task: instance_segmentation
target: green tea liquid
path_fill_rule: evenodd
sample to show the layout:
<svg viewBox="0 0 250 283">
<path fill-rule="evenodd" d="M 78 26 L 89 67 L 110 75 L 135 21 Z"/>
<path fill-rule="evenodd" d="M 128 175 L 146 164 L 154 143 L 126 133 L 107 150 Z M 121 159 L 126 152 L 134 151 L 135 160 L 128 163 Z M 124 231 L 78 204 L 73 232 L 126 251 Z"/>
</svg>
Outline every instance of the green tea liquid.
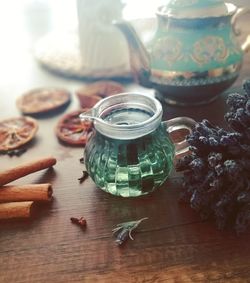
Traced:
<svg viewBox="0 0 250 283">
<path fill-rule="evenodd" d="M 87 170 L 98 187 L 112 194 L 127 197 L 133 197 L 147 194 L 163 183 L 169 175 L 173 166 L 174 151 L 174 147 L 166 131 L 165 126 L 161 124 L 155 131 L 145 136 L 131 140 L 121 140 L 109 138 L 97 132 L 94 133 L 85 149 L 85 159 Z M 145 113 L 140 113 L 139 118 L 144 118 Z M 126 123 L 130 123 L 127 114 L 126 116 Z M 117 123 L 122 123 L 119 118 Z M 122 115 L 125 113 L 119 113 Z"/>
</svg>

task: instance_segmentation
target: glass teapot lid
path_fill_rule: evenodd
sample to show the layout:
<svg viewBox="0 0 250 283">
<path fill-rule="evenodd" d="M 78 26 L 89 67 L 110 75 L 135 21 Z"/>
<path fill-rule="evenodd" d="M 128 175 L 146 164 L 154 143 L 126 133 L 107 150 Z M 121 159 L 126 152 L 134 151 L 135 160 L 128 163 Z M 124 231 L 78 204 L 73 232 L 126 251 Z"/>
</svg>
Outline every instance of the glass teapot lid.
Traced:
<svg viewBox="0 0 250 283">
<path fill-rule="evenodd" d="M 169 17 L 180 18 L 197 18 L 216 17 L 229 15 L 234 13 L 236 9 L 236 6 L 230 3 L 226 3 L 222 0 L 170 0 L 168 4 L 159 8 L 158 13 L 162 15 L 165 15 Z"/>
<path fill-rule="evenodd" d="M 90 110 L 79 115 L 82 121 L 91 120 L 94 122 L 94 126 L 97 131 L 105 136 L 115 139 L 124 140 L 136 139 L 152 132 L 160 125 L 163 111 L 160 102 L 156 99 L 150 96 L 139 93 L 134 93 L 126 93 L 118 94 L 104 98 L 100 101 Z"/>
</svg>

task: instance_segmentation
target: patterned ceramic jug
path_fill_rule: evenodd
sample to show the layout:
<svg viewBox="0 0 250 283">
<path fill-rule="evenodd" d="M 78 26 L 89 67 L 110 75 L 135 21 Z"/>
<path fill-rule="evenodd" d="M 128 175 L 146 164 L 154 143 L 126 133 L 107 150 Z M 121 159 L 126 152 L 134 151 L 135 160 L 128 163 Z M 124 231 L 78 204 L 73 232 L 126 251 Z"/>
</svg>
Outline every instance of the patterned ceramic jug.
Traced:
<svg viewBox="0 0 250 283">
<path fill-rule="evenodd" d="M 155 88 L 157 92 L 166 102 L 180 105 L 197 104 L 206 103 L 216 98 L 218 94 L 231 86 L 238 76 L 242 63 L 244 50 L 249 48 L 250 37 L 240 46 L 237 37 L 237 32 L 235 26 L 236 20 L 239 15 L 249 11 L 243 8 L 238 8 L 234 5 L 220 0 L 171 0 L 168 5 L 159 7 L 157 11 L 158 27 L 154 36 L 145 48 L 131 25 L 127 22 L 118 22 L 114 24 L 123 32 L 127 39 L 130 49 L 130 60 L 132 69 L 136 79 L 144 86 Z"/>
<path fill-rule="evenodd" d="M 173 160 L 175 155 L 189 149 L 185 141 L 175 144 L 171 140 L 168 133 L 183 128 L 190 130 L 195 123 L 192 119 L 184 117 L 175 118 L 168 121 L 162 122 L 162 107 L 159 101 L 154 98 L 145 95 L 132 93 L 125 93 L 105 98 L 97 103 L 91 110 L 80 115 L 82 120 L 93 120 L 95 130 L 85 148 L 84 157 L 86 168 L 90 176 L 99 188 L 112 194 L 125 197 L 134 197 L 148 194 L 164 183 L 170 173 L 173 166 Z"/>
</svg>

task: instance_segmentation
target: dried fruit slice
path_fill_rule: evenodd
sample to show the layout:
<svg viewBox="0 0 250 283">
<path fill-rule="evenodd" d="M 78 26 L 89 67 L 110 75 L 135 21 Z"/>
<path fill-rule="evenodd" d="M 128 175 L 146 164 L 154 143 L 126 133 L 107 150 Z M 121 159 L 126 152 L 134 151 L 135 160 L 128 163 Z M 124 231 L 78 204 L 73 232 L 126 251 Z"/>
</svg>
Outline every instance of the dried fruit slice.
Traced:
<svg viewBox="0 0 250 283">
<path fill-rule="evenodd" d="M 85 109 L 83 110 L 78 110 L 64 115 L 59 121 L 56 127 L 56 134 L 59 139 L 64 142 L 71 145 L 85 145 L 92 132 L 92 122 L 89 121 L 83 122 L 80 120 L 79 115 L 83 112 L 87 110 Z"/>
<path fill-rule="evenodd" d="M 58 88 L 38 88 L 29 91 L 22 95 L 17 101 L 17 106 L 23 113 L 28 114 L 38 114 L 50 112 L 58 109 L 62 107 L 67 105 L 70 101 L 70 94 L 67 90 Z"/>
<path fill-rule="evenodd" d="M 92 107 L 102 98 L 116 94 L 124 92 L 124 87 L 119 83 L 113 81 L 105 80 L 104 81 L 100 81 L 93 83 L 87 85 L 80 88 L 76 91 L 76 94 L 79 100 L 81 107 L 85 107 L 90 108 Z"/>
<path fill-rule="evenodd" d="M 96 103 L 102 99 L 100 96 L 95 95 L 91 95 L 77 92 L 77 94 L 76 92 L 80 105 L 80 107 L 85 108 L 92 108 Z"/>
<path fill-rule="evenodd" d="M 15 149 L 29 142 L 35 135 L 38 129 L 38 122 L 34 119 L 30 117 L 18 117 L 16 118 L 12 118 L 0 121 L 0 151 L 6 151 L 10 150 Z"/>
</svg>

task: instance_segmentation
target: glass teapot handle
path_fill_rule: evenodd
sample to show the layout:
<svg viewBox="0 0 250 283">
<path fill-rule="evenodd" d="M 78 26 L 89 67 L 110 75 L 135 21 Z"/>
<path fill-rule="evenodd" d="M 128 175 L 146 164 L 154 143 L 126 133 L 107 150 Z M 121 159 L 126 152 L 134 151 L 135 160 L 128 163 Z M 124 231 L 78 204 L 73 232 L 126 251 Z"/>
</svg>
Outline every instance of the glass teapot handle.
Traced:
<svg viewBox="0 0 250 283">
<path fill-rule="evenodd" d="M 192 119 L 188 117 L 178 117 L 162 122 L 162 123 L 166 125 L 167 129 L 168 134 L 169 133 L 179 130 L 183 129 L 187 129 L 189 132 L 190 133 L 192 132 L 192 128 L 194 127 L 196 123 L 195 120 Z M 178 155 L 187 152 L 189 149 L 189 145 L 186 140 L 186 139 L 183 140 L 179 142 L 175 143 L 174 142 L 175 150 L 175 154 Z"/>
<path fill-rule="evenodd" d="M 239 29 L 237 29 L 236 25 L 239 18 L 239 17 L 248 13 L 250 13 L 250 9 L 249 8 L 241 7 L 240 8 L 239 7 L 234 15 L 233 15 L 231 23 L 232 23 L 232 27 L 235 34 L 237 36 L 241 35 L 241 30 Z M 250 35 L 247 36 L 247 37 L 241 46 L 241 47 L 244 52 L 248 52 L 250 49 Z"/>
</svg>

